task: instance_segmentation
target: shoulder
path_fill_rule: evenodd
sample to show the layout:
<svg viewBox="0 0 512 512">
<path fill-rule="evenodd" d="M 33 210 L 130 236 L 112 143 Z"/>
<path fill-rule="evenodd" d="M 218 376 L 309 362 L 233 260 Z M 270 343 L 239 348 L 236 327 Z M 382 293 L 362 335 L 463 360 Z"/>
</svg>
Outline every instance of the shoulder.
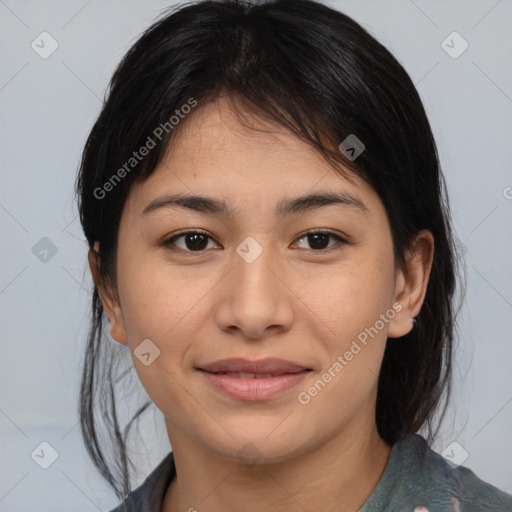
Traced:
<svg viewBox="0 0 512 512">
<path fill-rule="evenodd" d="M 424 506 L 431 512 L 439 511 L 444 512 L 480 512 L 484 511 L 495 512 L 512 512 L 512 495 L 506 493 L 477 477 L 473 471 L 463 466 L 452 466 L 440 455 L 431 449 L 423 438 L 418 435 L 412 435 L 400 442 L 397 451 L 401 458 L 400 471 L 405 482 L 416 488 L 417 495 L 423 496 Z"/>
<path fill-rule="evenodd" d="M 123 502 L 110 512 L 143 512 L 151 510 L 153 512 L 160 512 L 166 491 L 171 481 L 175 476 L 175 468 L 173 454 L 171 451 L 159 464 L 143 482 L 143 483 L 129 494 L 123 501 Z"/>
<path fill-rule="evenodd" d="M 512 512 L 512 495 L 504 492 L 489 483 L 483 481 L 475 475 L 475 473 L 468 468 L 461 466 L 452 470 L 457 481 L 460 494 L 461 510 L 465 512 L 479 512 L 483 510 L 489 511 Z"/>
</svg>

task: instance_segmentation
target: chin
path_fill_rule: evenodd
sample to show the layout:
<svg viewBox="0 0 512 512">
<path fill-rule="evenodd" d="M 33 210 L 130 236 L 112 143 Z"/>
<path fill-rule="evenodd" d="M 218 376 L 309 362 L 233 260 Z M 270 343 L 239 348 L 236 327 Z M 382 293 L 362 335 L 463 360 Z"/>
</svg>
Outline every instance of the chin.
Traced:
<svg viewBox="0 0 512 512">
<path fill-rule="evenodd" d="M 231 437 L 224 432 L 222 440 L 209 440 L 210 449 L 219 455 L 230 460 L 249 466 L 280 463 L 294 458 L 308 451 L 312 446 L 311 438 L 297 438 L 298 427 L 294 429 L 288 429 L 272 433 L 272 429 L 238 429 L 238 434 Z"/>
</svg>

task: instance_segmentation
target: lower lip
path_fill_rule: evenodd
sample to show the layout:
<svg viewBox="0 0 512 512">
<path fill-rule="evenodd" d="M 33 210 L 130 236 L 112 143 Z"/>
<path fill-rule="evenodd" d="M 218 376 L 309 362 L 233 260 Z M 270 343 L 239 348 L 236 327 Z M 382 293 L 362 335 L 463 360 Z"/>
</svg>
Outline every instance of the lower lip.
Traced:
<svg viewBox="0 0 512 512">
<path fill-rule="evenodd" d="M 276 377 L 254 378 L 243 379 L 223 374 L 217 374 L 211 373 L 201 370 L 202 373 L 214 387 L 222 391 L 233 398 L 244 401 L 260 401 L 269 399 L 295 386 L 302 381 L 309 372 L 305 370 L 300 372 L 285 374 Z"/>
</svg>

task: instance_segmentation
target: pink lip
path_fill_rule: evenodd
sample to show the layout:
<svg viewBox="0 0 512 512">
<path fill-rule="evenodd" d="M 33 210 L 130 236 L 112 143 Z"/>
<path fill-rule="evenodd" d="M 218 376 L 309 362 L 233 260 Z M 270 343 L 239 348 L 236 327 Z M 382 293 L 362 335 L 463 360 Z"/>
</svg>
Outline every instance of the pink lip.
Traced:
<svg viewBox="0 0 512 512">
<path fill-rule="evenodd" d="M 257 361 L 253 361 L 237 358 L 232 358 L 204 365 L 198 368 L 201 372 L 214 387 L 233 398 L 244 401 L 259 401 L 269 399 L 278 394 L 293 387 L 303 380 L 310 370 L 297 364 L 280 359 L 270 358 Z M 268 374 L 263 377 L 245 378 L 227 374 L 224 372 L 239 373 Z"/>
<path fill-rule="evenodd" d="M 224 374 L 219 374 L 202 371 L 201 372 L 213 386 L 229 395 L 233 398 L 244 401 L 259 401 L 269 399 L 278 394 L 296 385 L 309 373 L 306 369 L 300 372 L 284 374 L 272 377 L 254 378 L 239 378 Z"/>
</svg>

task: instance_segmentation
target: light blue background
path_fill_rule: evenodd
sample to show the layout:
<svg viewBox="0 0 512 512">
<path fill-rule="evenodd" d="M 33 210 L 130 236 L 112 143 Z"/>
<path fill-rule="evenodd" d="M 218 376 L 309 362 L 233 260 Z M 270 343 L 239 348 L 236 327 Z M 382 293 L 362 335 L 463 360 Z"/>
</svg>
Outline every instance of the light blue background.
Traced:
<svg viewBox="0 0 512 512">
<path fill-rule="evenodd" d="M 90 279 L 86 271 L 86 244 L 80 227 L 72 192 L 77 167 L 85 139 L 100 110 L 102 96 L 114 68 L 137 37 L 168 3 L 160 1 L 40 1 L 0 0 L 0 36 L 3 51 L 0 60 L 1 159 L 0 214 L 1 239 L 0 292 L 1 353 L 0 426 L 0 511 L 73 511 L 110 510 L 118 501 L 87 458 L 77 421 L 77 400 L 87 323 Z M 512 152 L 512 3 L 504 1 L 357 1 L 330 2 L 361 23 L 399 58 L 417 85 L 436 137 L 452 203 L 453 216 L 458 238 L 467 250 L 468 289 L 460 326 L 461 338 L 455 373 L 455 397 L 436 450 L 440 452 L 455 440 L 470 454 L 465 462 L 480 478 L 512 493 L 512 339 L 512 198 Z M 141 463 L 134 480 L 138 484 L 170 449 L 160 412 L 154 406 L 140 423 L 145 436 L 132 452 Z M 45 440 L 59 453 L 56 462 L 44 471 L 31 458 L 32 451 Z M 42 31 L 48 31 L 60 46 L 48 59 L 42 59 L 30 46 Z M 440 43 L 455 30 L 469 43 L 469 47 L 457 60 L 447 55 Z M 47 237 L 57 246 L 57 254 L 44 264 L 30 251 L 42 237 Z M 129 414 L 146 393 L 141 388 L 134 400 L 125 399 Z"/>
</svg>

